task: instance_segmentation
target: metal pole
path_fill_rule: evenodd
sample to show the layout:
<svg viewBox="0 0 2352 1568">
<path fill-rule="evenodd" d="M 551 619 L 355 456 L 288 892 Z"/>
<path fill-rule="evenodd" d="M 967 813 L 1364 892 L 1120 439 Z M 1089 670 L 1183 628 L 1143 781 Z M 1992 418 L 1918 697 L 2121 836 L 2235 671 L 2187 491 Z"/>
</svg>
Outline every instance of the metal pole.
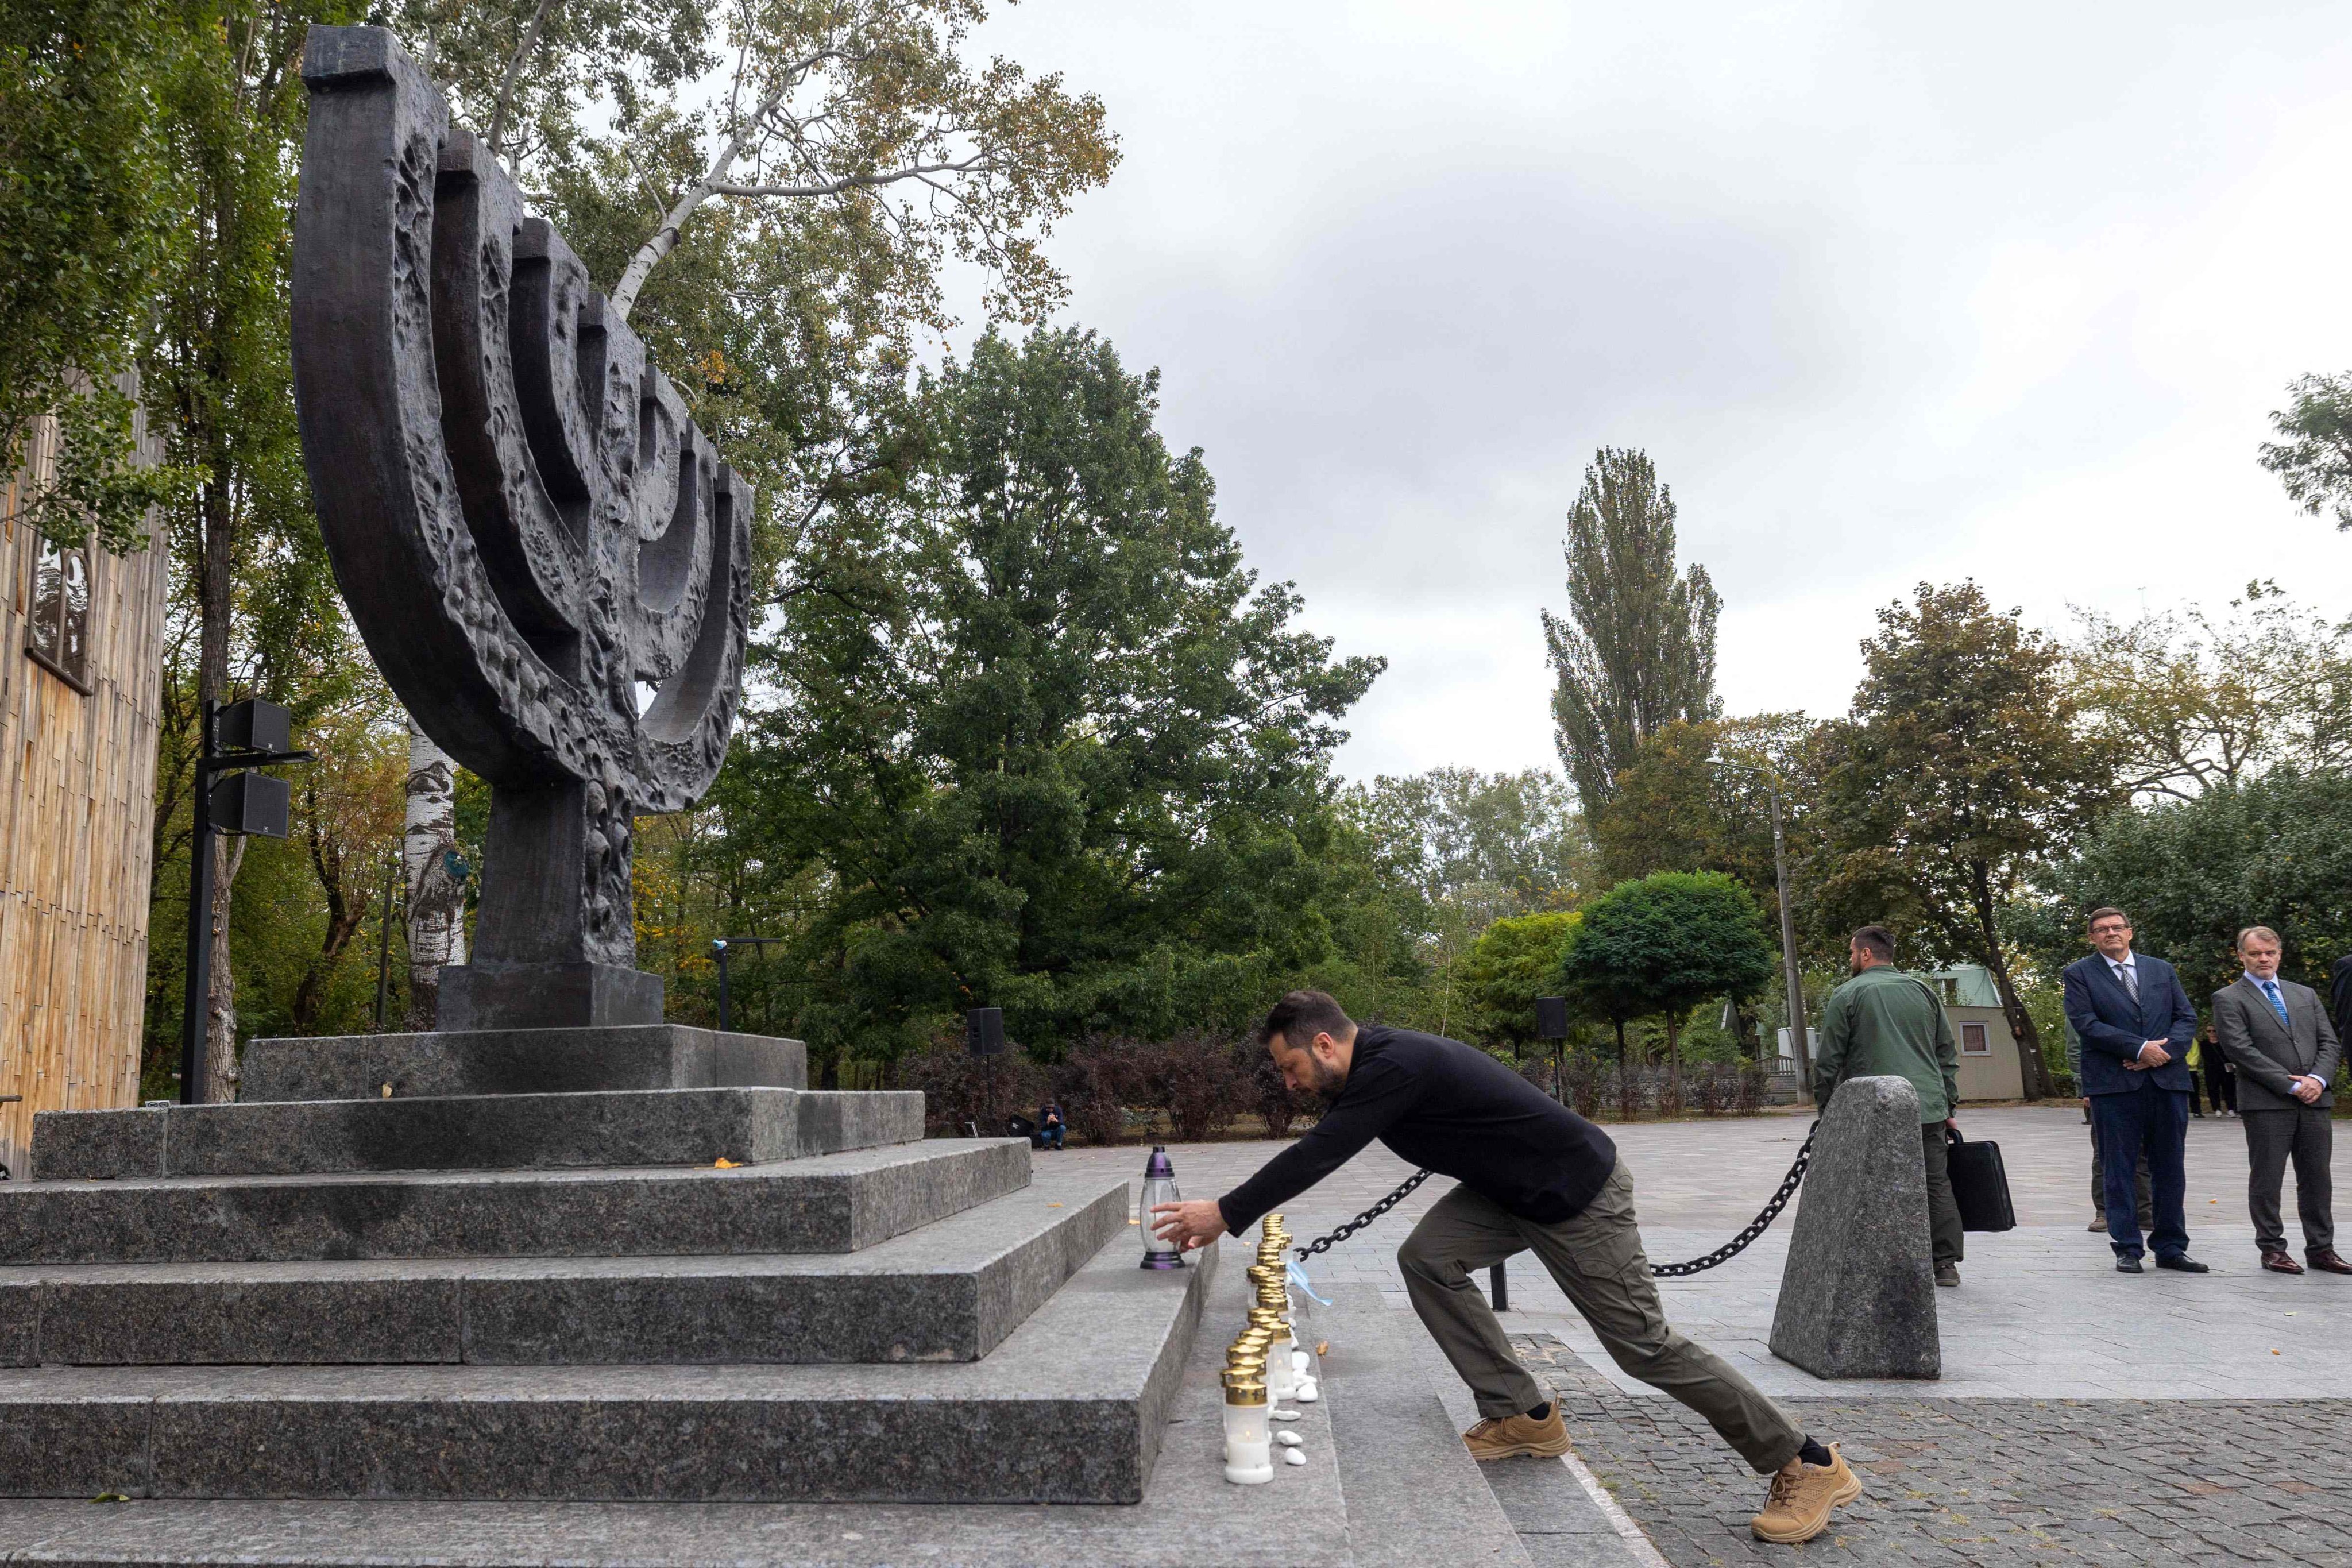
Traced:
<svg viewBox="0 0 2352 1568">
<path fill-rule="evenodd" d="M 1498 1262 L 1491 1267 L 1489 1272 L 1490 1294 L 1493 1310 L 1498 1312 L 1509 1310 L 1507 1263 Z"/>
<path fill-rule="evenodd" d="M 715 958 L 718 969 L 718 1028 L 720 1033 L 730 1032 L 730 1006 L 729 975 L 729 943 L 723 940 L 714 940 Z"/>
<path fill-rule="evenodd" d="M 389 943 L 395 879 L 401 863 L 396 855 L 387 864 L 383 898 L 380 914 L 379 961 L 374 1009 L 373 1026 L 376 1032 L 383 1032 L 385 1026 L 388 993 L 388 967 Z"/>
<path fill-rule="evenodd" d="M 1772 817 L 1778 900 L 1784 953 L 1784 976 L 1791 1041 L 1801 1093 L 1811 1091 L 1810 1054 L 1798 954 L 1794 933 L 1780 793 L 1776 783 L 1768 774 L 1766 783 Z"/>
<path fill-rule="evenodd" d="M 200 750 L 195 767 L 192 815 L 191 866 L 179 1101 L 184 1104 L 201 1104 L 210 997 L 211 926 L 214 892 L 214 836 L 209 802 L 217 701 L 205 700 L 200 720 Z"/>
</svg>

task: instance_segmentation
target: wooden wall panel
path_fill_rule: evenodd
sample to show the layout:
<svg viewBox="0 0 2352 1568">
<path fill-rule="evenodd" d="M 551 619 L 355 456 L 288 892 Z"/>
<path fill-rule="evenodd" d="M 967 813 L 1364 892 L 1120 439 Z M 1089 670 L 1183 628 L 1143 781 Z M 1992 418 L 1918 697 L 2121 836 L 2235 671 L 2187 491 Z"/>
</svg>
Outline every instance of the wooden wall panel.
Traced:
<svg viewBox="0 0 2352 1568">
<path fill-rule="evenodd" d="M 53 458 L 54 426 L 45 426 L 31 444 L 24 466 L 0 495 L 0 1095 L 21 1094 L 20 1103 L 0 1104 L 0 1158 L 19 1179 L 26 1175 L 32 1117 L 37 1110 L 124 1108 L 137 1097 L 143 1006 L 167 563 L 159 547 L 116 558 L 93 548 L 89 693 L 78 689 L 26 654 L 38 538 L 18 515 L 20 499 L 45 479 Z"/>
</svg>

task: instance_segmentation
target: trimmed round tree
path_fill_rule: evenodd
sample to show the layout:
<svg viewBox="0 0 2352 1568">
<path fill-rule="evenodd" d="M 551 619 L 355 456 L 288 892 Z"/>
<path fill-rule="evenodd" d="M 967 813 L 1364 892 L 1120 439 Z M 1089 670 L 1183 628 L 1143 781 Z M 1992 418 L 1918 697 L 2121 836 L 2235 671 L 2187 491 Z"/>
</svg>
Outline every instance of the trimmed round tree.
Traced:
<svg viewBox="0 0 2352 1568">
<path fill-rule="evenodd" d="M 1676 1102 L 1680 1101 L 1679 1031 L 1693 1006 L 1717 995 L 1743 999 L 1769 986 L 1780 962 L 1759 907 L 1742 885 L 1720 872 L 1663 872 L 1620 884 L 1587 905 L 1558 973 L 1564 991 L 1588 1016 L 1615 1023 L 1622 1056 L 1622 1023 L 1632 1017 L 1661 1014 L 1666 1023 L 1669 1081 Z"/>
</svg>

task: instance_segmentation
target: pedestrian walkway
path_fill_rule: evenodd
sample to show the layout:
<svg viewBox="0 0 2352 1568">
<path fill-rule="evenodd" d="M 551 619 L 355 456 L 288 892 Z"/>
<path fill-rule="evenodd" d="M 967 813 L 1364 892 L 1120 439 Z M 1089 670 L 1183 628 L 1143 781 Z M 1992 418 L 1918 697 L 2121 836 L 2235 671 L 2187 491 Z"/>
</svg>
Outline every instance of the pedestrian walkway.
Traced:
<svg viewBox="0 0 2352 1568">
<path fill-rule="evenodd" d="M 1714 1271 L 1660 1284 L 1670 1320 L 1726 1356 L 1822 1436 L 1843 1442 L 1871 1490 L 1803 1560 L 1841 1564 L 2278 1562 L 2352 1568 L 2352 1548 L 2333 1522 L 2352 1515 L 2352 1460 L 2340 1438 L 2352 1414 L 2352 1365 L 2333 1352 L 2352 1334 L 2352 1278 L 2261 1272 L 2244 1205 L 2247 1168 L 2242 1124 L 2226 1119 L 2191 1123 L 2189 1152 L 2190 1248 L 2213 1273 L 2117 1275 L 2105 1236 L 2089 1234 L 2088 1135 L 2074 1105 L 1967 1110 L 1964 1131 L 2001 1143 L 2021 1226 L 2005 1235 L 1971 1235 L 1960 1289 L 1937 1291 L 1945 1375 L 1937 1383 L 1819 1380 L 1771 1356 L 1767 1347 L 1793 1211 L 1745 1254 Z M 1507 1327 L 1563 1398 L 1578 1452 L 1596 1488 L 1643 1532 L 1629 1544 L 1570 1469 L 1529 1461 L 1487 1467 L 1489 1483 L 1532 1563 L 1705 1564 L 1790 1559 L 1747 1536 L 1763 1486 L 1690 1412 L 1618 1371 L 1543 1271 L 1523 1258 L 1510 1269 Z M 1633 1173 L 1653 1262 L 1696 1257 L 1729 1239 L 1772 1192 L 1801 1142 L 1809 1118 L 1787 1115 L 1609 1128 Z M 1311 1265 L 1338 1364 L 1368 1318 L 1409 1342 L 1416 1329 L 1393 1261 L 1397 1243 L 1452 1184 L 1434 1177 L 1389 1215 Z M 1308 1238 L 1377 1202 L 1411 1171 L 1375 1146 L 1286 1207 L 1292 1231 Z M 1258 1167 L 1279 1143 L 1178 1145 L 1171 1151 L 1187 1196 L 1217 1196 Z M 1066 1158 L 1141 1171 L 1139 1149 L 1075 1151 Z M 1474 1415 L 1440 1364 L 1432 1377 L 1457 1426 Z"/>
</svg>

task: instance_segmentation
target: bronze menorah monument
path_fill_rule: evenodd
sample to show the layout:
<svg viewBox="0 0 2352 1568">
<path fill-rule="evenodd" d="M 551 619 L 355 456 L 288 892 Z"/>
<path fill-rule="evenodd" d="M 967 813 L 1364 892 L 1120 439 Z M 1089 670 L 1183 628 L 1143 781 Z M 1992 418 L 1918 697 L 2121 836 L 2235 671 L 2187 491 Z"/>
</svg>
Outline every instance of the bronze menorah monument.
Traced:
<svg viewBox="0 0 2352 1568">
<path fill-rule="evenodd" d="M 751 493 L 688 416 L 685 402 L 547 220 L 530 216 L 511 178 L 384 29 L 312 28 L 304 74 L 311 93 L 293 261 L 293 360 L 301 437 L 327 546 L 341 593 L 378 667 L 422 730 L 493 788 L 473 964 L 443 972 L 441 1027 L 467 1029 L 655 1024 L 662 1019 L 661 981 L 635 969 L 631 888 L 632 816 L 690 806 L 716 777 L 736 714 L 746 632 Z"/>
</svg>

